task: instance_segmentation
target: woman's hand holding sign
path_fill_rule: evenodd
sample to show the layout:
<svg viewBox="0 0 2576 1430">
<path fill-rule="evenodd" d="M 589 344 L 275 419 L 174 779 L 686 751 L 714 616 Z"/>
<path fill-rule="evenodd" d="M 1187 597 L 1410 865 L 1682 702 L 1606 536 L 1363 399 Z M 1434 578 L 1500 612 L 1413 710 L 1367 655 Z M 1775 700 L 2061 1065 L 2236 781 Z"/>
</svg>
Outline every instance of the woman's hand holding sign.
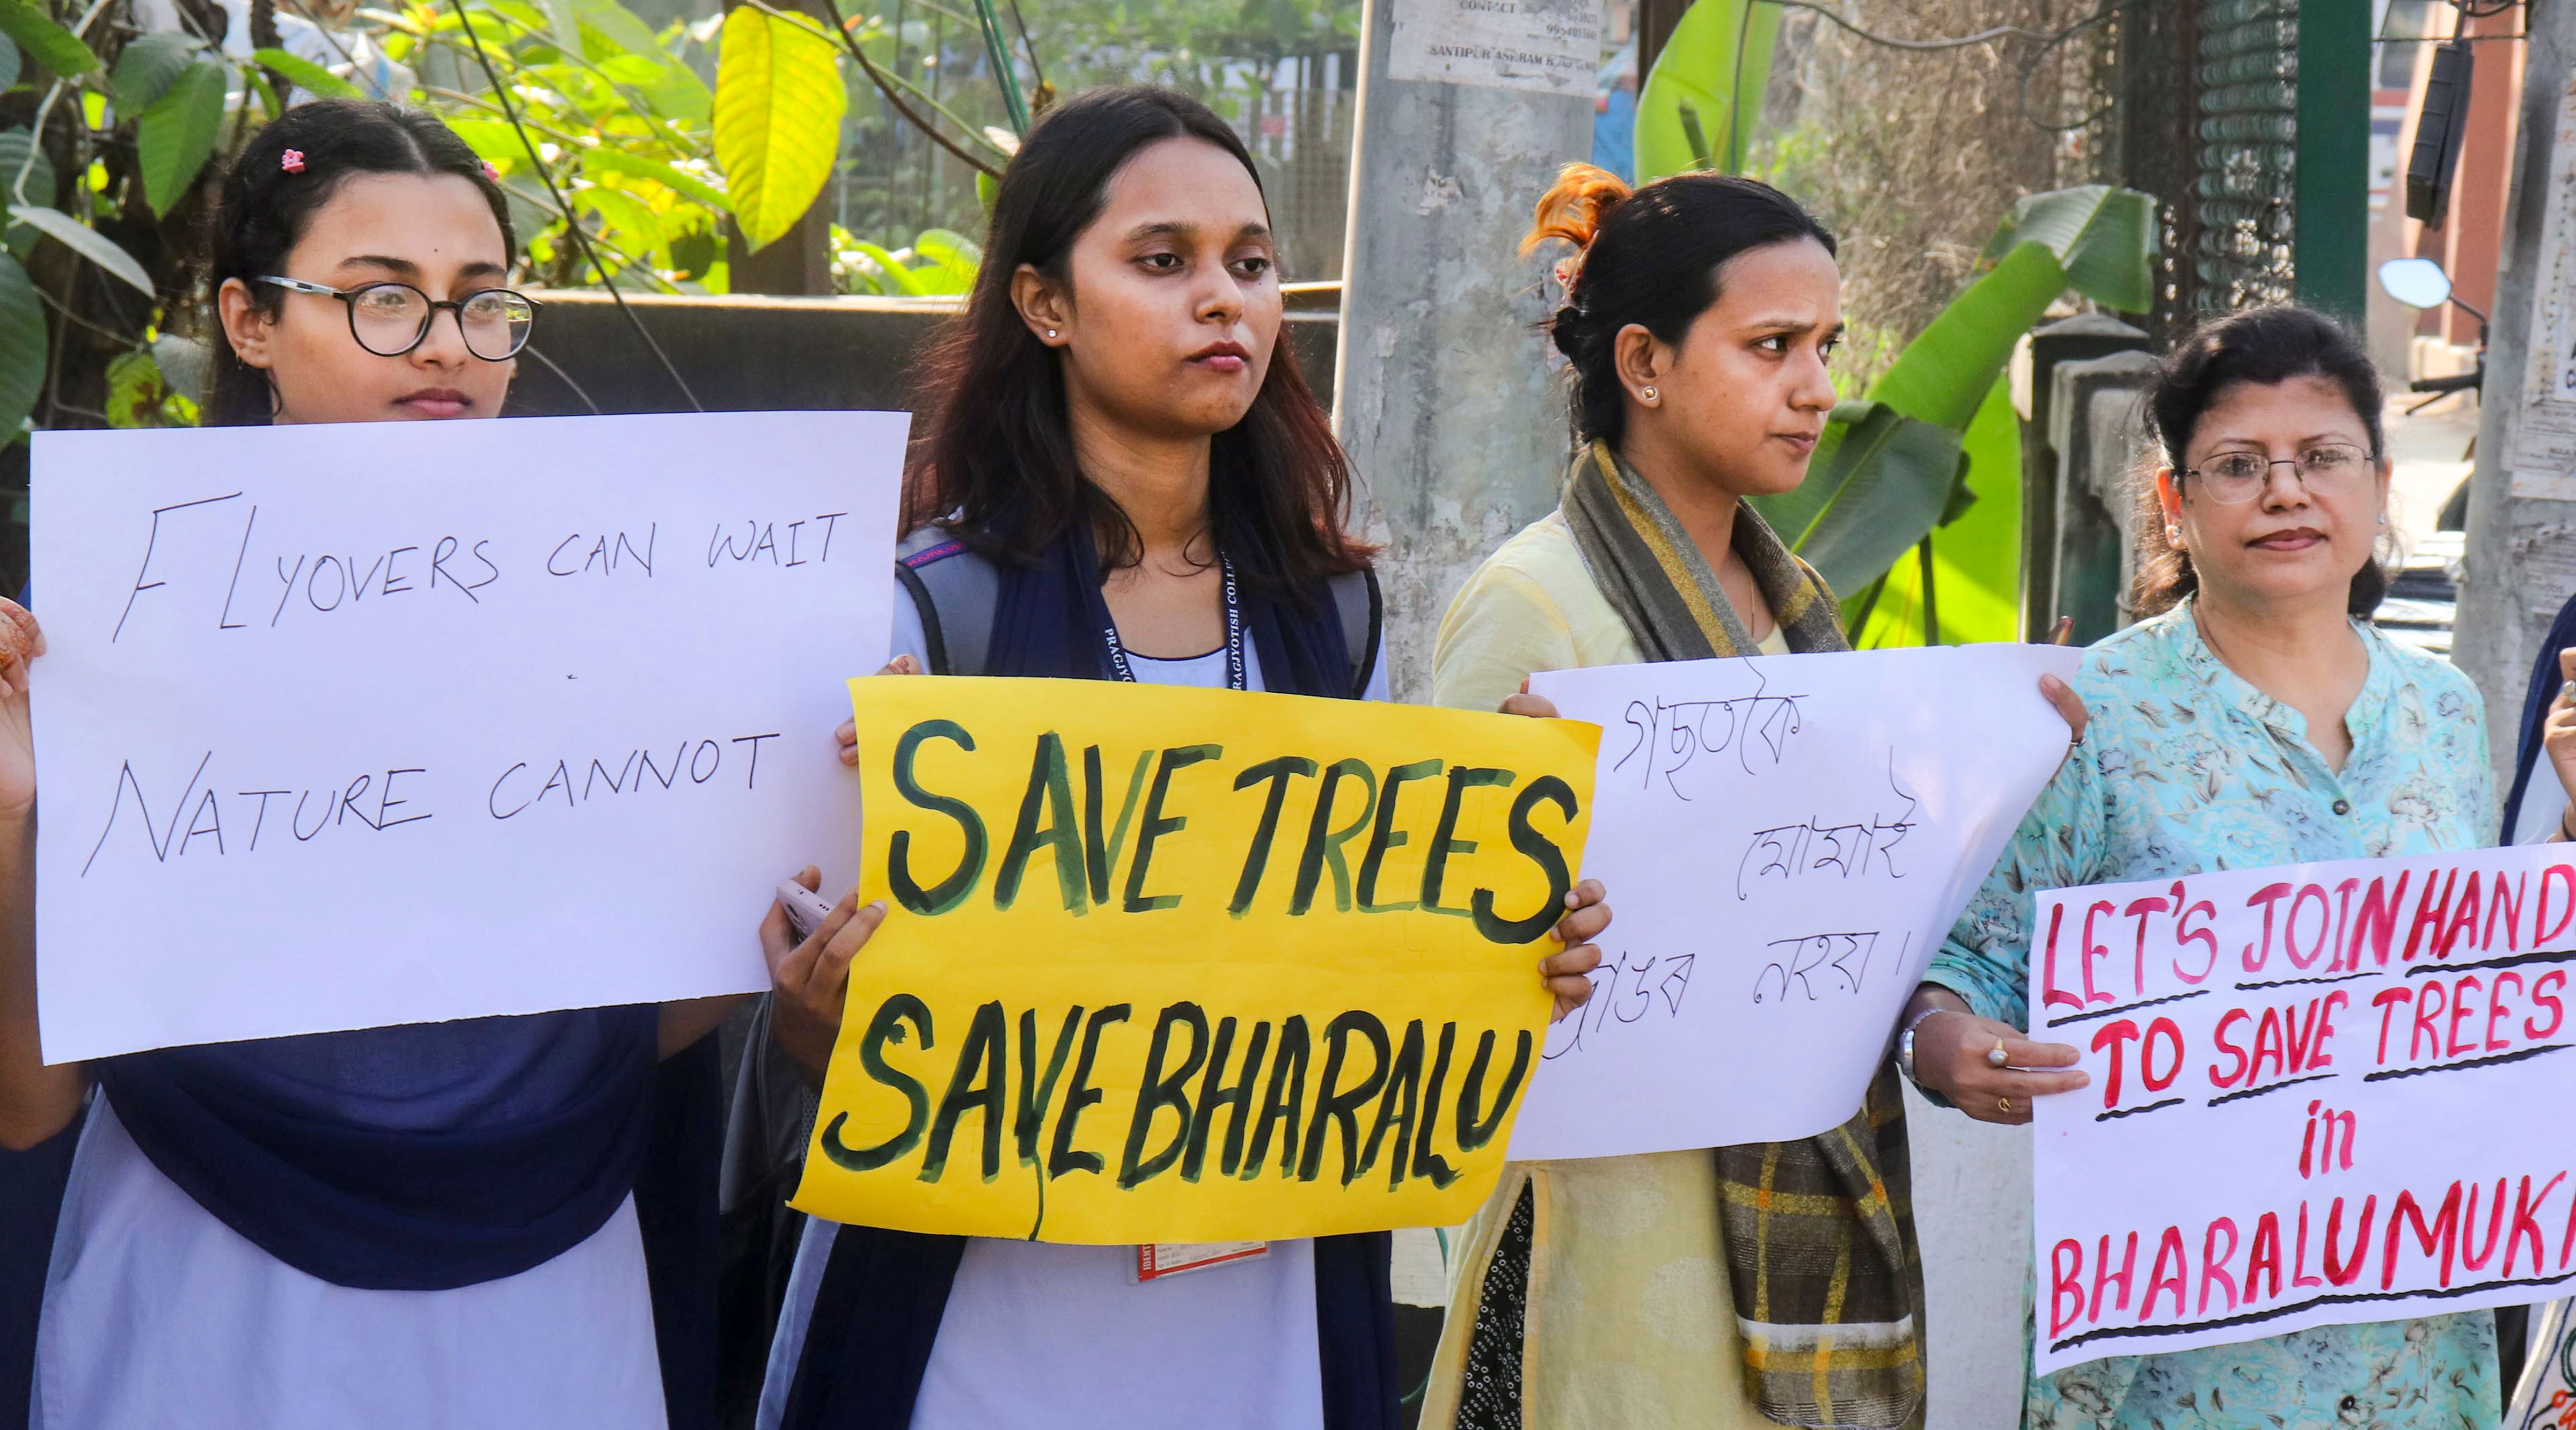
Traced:
<svg viewBox="0 0 2576 1430">
<path fill-rule="evenodd" d="M 1913 1073 L 1918 1084 L 1947 1096 L 1960 1110 L 1976 1120 L 2007 1125 L 2030 1123 L 2033 1098 L 2080 1089 L 2090 1084 L 2089 1073 L 2050 1069 L 2073 1069 L 2080 1059 L 2079 1050 L 2068 1044 L 2035 1042 L 2007 1024 L 1974 1016 L 1956 992 L 1926 983 L 1908 1004 L 1905 1021 L 1913 1031 Z"/>
<path fill-rule="evenodd" d="M 858 763 L 856 724 L 854 719 L 840 723 L 834 732 L 840 761 L 844 766 L 855 768 Z M 900 654 L 878 671 L 877 675 L 908 675 L 923 673 L 919 664 L 910 654 Z"/>
<path fill-rule="evenodd" d="M 1567 915 L 1550 933 L 1563 949 L 1541 960 L 1539 973 L 1555 1000 L 1552 1020 L 1558 1020 L 1587 1003 L 1594 989 L 1588 976 L 1601 963 L 1601 951 L 1591 942 L 1609 927 L 1612 912 L 1606 901 L 1606 891 L 1600 881 L 1586 879 L 1566 895 Z M 1499 713 L 1546 719 L 1559 718 L 1555 705 L 1545 697 L 1529 694 L 1524 679 L 1521 692 L 1504 699 Z"/>
<path fill-rule="evenodd" d="M 777 1043 L 808 1081 L 819 1088 L 840 1030 L 851 961 L 885 919 L 886 905 L 882 900 L 858 907 L 855 888 L 838 902 L 817 929 L 800 943 L 794 937 L 784 908 L 775 900 L 759 928 L 764 955 L 773 978 L 771 1028 Z M 795 877 L 807 890 L 819 890 L 821 871 L 809 865 Z"/>
<path fill-rule="evenodd" d="M 45 640 L 34 616 L 16 603 L 0 598 L 0 817 L 23 818 L 33 807 L 36 789 L 29 711 L 29 662 L 45 652 Z"/>
</svg>

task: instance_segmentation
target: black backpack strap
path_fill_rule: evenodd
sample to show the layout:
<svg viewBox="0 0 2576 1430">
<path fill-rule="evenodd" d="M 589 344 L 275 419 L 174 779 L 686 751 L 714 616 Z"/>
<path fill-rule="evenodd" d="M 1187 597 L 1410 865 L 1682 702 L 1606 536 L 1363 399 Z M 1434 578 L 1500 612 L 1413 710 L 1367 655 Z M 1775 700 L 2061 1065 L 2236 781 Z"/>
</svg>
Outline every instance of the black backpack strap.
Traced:
<svg viewBox="0 0 2576 1430">
<path fill-rule="evenodd" d="M 1352 680 L 1350 698 L 1364 699 L 1380 653 L 1383 627 L 1383 597 L 1373 569 L 1364 567 L 1356 571 L 1329 578 L 1328 588 L 1341 623 L 1347 649 L 1352 659 Z"/>
<path fill-rule="evenodd" d="M 992 622 L 998 599 L 998 573 L 989 561 L 973 552 L 943 527 L 933 525 L 915 531 L 898 544 L 895 575 L 913 599 L 923 625 L 929 674 L 980 675 L 986 671 Z"/>
</svg>

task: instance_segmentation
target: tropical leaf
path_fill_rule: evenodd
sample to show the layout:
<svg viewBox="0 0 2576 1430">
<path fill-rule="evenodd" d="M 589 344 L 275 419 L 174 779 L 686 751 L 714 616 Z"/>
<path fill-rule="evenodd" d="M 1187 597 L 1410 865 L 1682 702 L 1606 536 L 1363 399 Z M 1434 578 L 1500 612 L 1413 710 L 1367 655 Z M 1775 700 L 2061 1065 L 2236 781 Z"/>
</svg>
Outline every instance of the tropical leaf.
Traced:
<svg viewBox="0 0 2576 1430">
<path fill-rule="evenodd" d="M 917 235 L 914 250 L 934 267 L 946 282 L 936 290 L 945 293 L 964 293 L 971 289 L 982 259 L 980 247 L 965 236 L 946 229 L 932 228 Z"/>
<path fill-rule="evenodd" d="M 0 130 L 0 207 L 47 207 L 55 203 L 59 181 L 49 158 L 34 144 L 31 132 L 23 127 Z M 13 221 L 5 225 L 5 233 L 0 235 L 0 245 L 22 261 L 28 257 L 39 234 L 32 224 Z M 26 168 L 25 205 L 20 205 L 13 189 L 22 168 Z"/>
<path fill-rule="evenodd" d="M 720 213 L 732 213 L 730 197 L 706 180 L 665 162 L 621 151 L 600 148 L 584 150 L 582 160 L 584 169 L 652 180 Z"/>
<path fill-rule="evenodd" d="M 882 246 L 865 240 L 852 240 L 851 247 L 883 270 L 883 282 L 890 285 L 896 294 L 904 296 L 925 296 L 931 291 L 922 284 L 921 278 Z"/>
<path fill-rule="evenodd" d="M 1776 5 L 1749 0 L 1697 0 L 1685 10 L 1639 91 L 1635 138 L 1637 177 L 1641 183 L 1700 167 L 1702 151 L 1718 168 L 1738 169 L 1767 87 L 1780 13 Z M 1695 147 L 1686 133 L 1682 105 L 1696 111 L 1704 145 Z"/>
<path fill-rule="evenodd" d="M 1958 481 L 1961 460 L 1960 433 L 1904 414 L 1881 402 L 1838 405 L 1827 443 L 1820 443 L 1805 482 L 1791 494 L 1755 499 L 1756 509 L 1836 591 L 1853 592 L 1874 580 L 1940 521 Z"/>
<path fill-rule="evenodd" d="M 263 48 L 254 52 L 254 60 L 260 65 L 273 71 L 307 93 L 323 98 L 364 98 L 357 85 L 308 59 L 274 48 Z"/>
<path fill-rule="evenodd" d="M 34 227 L 133 287 L 148 298 L 157 296 L 151 279 L 140 263 L 104 235 L 55 209 L 29 206 L 12 206 L 7 210 L 11 218 Z"/>
<path fill-rule="evenodd" d="M 447 117 L 444 122 L 480 156 L 488 160 L 523 168 L 534 168 L 540 161 L 538 155 L 522 143 L 519 131 L 506 121 Z M 586 154 L 585 163 L 596 156 Z"/>
<path fill-rule="evenodd" d="M 14 48 L 60 78 L 71 79 L 102 68 L 99 58 L 78 36 L 54 21 L 36 0 L 0 0 L 0 35 L 15 43 Z M 15 429 L 0 427 L 1 434 Z"/>
<path fill-rule="evenodd" d="M 2033 240 L 2013 247 L 1992 270 L 1978 278 L 1915 337 L 1867 394 L 1907 415 L 1963 432 L 2007 362 L 2018 339 L 2036 323 L 2066 287 L 2066 276 L 2048 245 Z"/>
<path fill-rule="evenodd" d="M 2153 305 L 2151 261 L 2157 249 L 2156 203 L 2148 194 L 2100 185 L 2086 185 L 2024 197 L 2001 223 L 1985 249 L 1985 260 L 1998 261 L 2019 243 L 2035 242 L 2047 247 L 2066 273 L 2067 287 L 2105 306 L 2128 312 L 2145 312 Z"/>
<path fill-rule="evenodd" d="M 156 216 L 165 216 L 183 198 L 211 155 L 224 113 L 227 66 L 211 58 L 192 61 L 161 98 L 137 116 L 136 147 L 147 200 Z"/>
<path fill-rule="evenodd" d="M 576 207 L 586 208 L 595 213 L 608 225 L 608 236 L 627 254 L 640 258 L 667 248 L 669 240 L 665 225 L 649 205 L 631 193 L 616 188 L 593 186 L 581 190 L 571 198 Z"/>
<path fill-rule="evenodd" d="M 0 449 L 14 443 L 41 393 L 49 344 L 44 312 L 35 286 L 16 259 L 0 253 Z"/>
<path fill-rule="evenodd" d="M 110 76 L 110 87 L 121 112 L 137 115 L 161 98 L 204 48 L 203 42 L 189 34 L 173 31 L 159 31 L 137 36 L 121 52 Z"/>
<path fill-rule="evenodd" d="M 5 91 L 16 83 L 22 67 L 18 46 L 4 33 L 0 33 L 0 91 Z"/>
<path fill-rule="evenodd" d="M 838 46 L 811 22 L 746 5 L 734 9 L 723 24 L 713 122 L 716 161 L 728 176 L 735 218 L 749 249 L 757 251 L 785 235 L 815 202 L 836 163 L 847 92 L 838 68 Z"/>
<path fill-rule="evenodd" d="M 1929 534 L 1938 639 L 1942 644 L 2021 640 L 2019 595 L 2022 529 L 2020 421 L 2012 405 L 2008 380 L 1997 382 L 1965 434 L 1966 476 L 1957 491 L 1967 505 Z M 1922 567 L 1917 559 L 1897 559 L 1867 621 L 1854 626 L 1852 643 L 1861 648 L 1926 644 Z"/>
</svg>

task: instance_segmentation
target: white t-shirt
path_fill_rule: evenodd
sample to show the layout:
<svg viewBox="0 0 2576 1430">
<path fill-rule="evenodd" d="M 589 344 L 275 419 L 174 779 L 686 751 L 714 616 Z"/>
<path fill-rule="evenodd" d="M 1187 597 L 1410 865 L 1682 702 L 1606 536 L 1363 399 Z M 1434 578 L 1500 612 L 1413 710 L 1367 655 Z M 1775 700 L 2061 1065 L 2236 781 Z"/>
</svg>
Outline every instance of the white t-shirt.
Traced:
<svg viewBox="0 0 2576 1430">
<path fill-rule="evenodd" d="M 1312 1242 L 1276 1240 L 1261 1257 L 1138 1284 L 1133 1277 L 1136 1249 L 980 1239 L 969 1240 L 942 1317 L 910 1424 L 918 1430 L 1320 1430 L 1323 1416 Z M 776 1430 L 785 1408 L 837 1226 L 814 1219 L 805 1227 L 773 1346 L 757 1426 Z M 1139 682 L 1218 688 L 1227 680 L 1222 648 L 1200 657 L 1166 660 L 1128 654 Z M 926 661 L 924 633 L 912 602 L 897 600 L 893 650 Z M 1389 698 L 1383 656 L 1370 676 L 1366 699 Z M 1247 684 L 1263 690 L 1258 654 L 1246 644 Z"/>
<path fill-rule="evenodd" d="M 523 1430 L 579 1426 L 662 1427 L 667 1421 L 641 1241 L 631 1196 L 596 1234 L 546 1263 L 514 1276 L 447 1291 L 388 1291 L 339 1287 L 282 1263 L 216 1219 L 153 1165 L 99 1095 L 80 1136 L 55 1238 L 39 1326 L 30 1425 L 36 1430 Z"/>
</svg>

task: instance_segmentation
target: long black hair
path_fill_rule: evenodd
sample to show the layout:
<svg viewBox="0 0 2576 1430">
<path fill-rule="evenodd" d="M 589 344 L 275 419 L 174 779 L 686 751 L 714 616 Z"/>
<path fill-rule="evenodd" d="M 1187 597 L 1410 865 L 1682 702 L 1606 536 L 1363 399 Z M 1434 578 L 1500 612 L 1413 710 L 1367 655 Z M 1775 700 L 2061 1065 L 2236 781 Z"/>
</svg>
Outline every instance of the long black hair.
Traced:
<svg viewBox="0 0 2576 1430">
<path fill-rule="evenodd" d="M 1523 254 L 1550 238 L 1564 239 L 1579 249 L 1563 305 L 1546 327 L 1572 367 L 1571 420 L 1577 439 L 1618 445 L 1624 435 L 1625 391 L 1616 371 L 1615 336 L 1629 324 L 1640 325 L 1666 344 L 1678 344 L 1696 319 L 1718 300 L 1722 266 L 1744 252 L 1777 243 L 1812 240 L 1833 255 L 1836 240 L 1821 223 L 1781 191 L 1756 180 L 1707 172 L 1680 173 L 1631 191 L 1623 180 L 1590 164 L 1567 164 L 1556 183 L 1538 202 Z"/>
<path fill-rule="evenodd" d="M 256 308 L 274 318 L 284 294 L 258 277 L 282 273 L 282 266 L 312 218 L 350 176 L 379 174 L 452 175 L 470 180 L 482 192 L 502 233 L 506 262 L 515 256 L 515 237 L 505 198 L 475 152 L 441 121 L 426 113 L 379 100 L 325 99 L 296 106 L 255 133 L 228 172 L 209 217 L 207 293 L 215 296 L 228 279 L 242 279 Z M 208 425 L 265 425 L 273 420 L 276 399 L 267 374 L 242 362 L 217 322 Z M 300 154 L 299 167 L 290 171 L 284 162 L 289 150 Z"/>
<path fill-rule="evenodd" d="M 906 529 L 946 521 L 971 548 L 991 558 L 1028 563 L 1079 521 L 1098 542 L 1104 571 L 1141 560 L 1142 542 L 1128 514 L 1079 470 L 1070 432 L 1061 363 L 1069 360 L 1030 334 L 1010 294 L 1014 273 L 1023 263 L 1067 287 L 1073 242 L 1103 211 L 1111 178 L 1137 151 L 1159 140 L 1187 137 L 1224 149 L 1260 184 L 1252 158 L 1235 132 L 1204 104 L 1169 89 L 1135 86 L 1090 90 L 1056 105 L 1031 132 L 998 183 L 979 273 L 964 311 L 936 338 L 920 369 L 920 425 L 904 507 Z M 1246 566 L 1245 579 L 1308 593 L 1323 578 L 1360 568 L 1368 552 L 1342 531 L 1352 489 L 1348 461 L 1298 368 L 1283 324 L 1260 390 L 1244 418 L 1212 443 L 1209 504 L 1215 544 Z"/>
<path fill-rule="evenodd" d="M 2143 425 L 2171 469 L 2179 473 L 2189 466 L 2186 454 L 2200 417 L 2230 388 L 2239 384 L 2273 385 L 2301 378 L 2319 378 L 2337 386 L 2365 428 L 2374 459 L 2384 457 L 2383 391 L 2375 364 L 2359 339 L 2336 319 L 2303 306 L 2283 303 L 2260 306 L 2209 320 L 2183 337 L 2152 374 L 2142 398 Z M 2138 476 L 2138 556 L 2132 588 L 2132 611 L 2141 618 L 2167 611 L 2200 585 L 2188 554 L 2165 538 L 2166 517 L 2151 469 Z M 2353 576 L 2348 597 L 2349 614 L 2369 617 L 2387 593 L 2388 578 L 2375 551 Z"/>
</svg>

